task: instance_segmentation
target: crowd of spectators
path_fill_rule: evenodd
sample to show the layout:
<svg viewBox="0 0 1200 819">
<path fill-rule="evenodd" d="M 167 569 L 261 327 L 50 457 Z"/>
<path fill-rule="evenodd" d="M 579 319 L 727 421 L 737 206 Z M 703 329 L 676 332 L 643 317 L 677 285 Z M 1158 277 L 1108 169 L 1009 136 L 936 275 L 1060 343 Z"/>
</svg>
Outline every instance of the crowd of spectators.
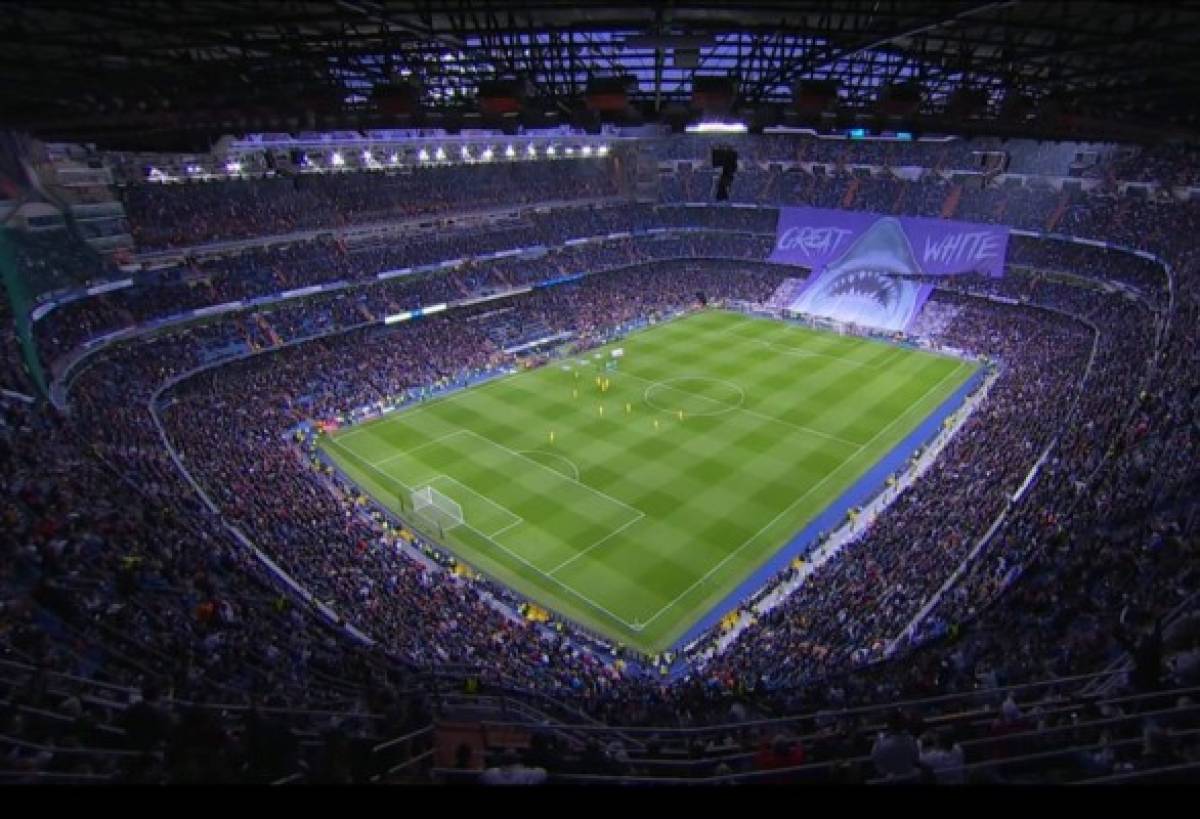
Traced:
<svg viewBox="0 0 1200 819">
<path fill-rule="evenodd" d="M 1144 148 L 1129 147 L 1111 153 L 1096 174 L 1121 181 L 1138 182 L 1149 182 L 1172 186 L 1195 186 L 1200 183 L 1200 166 L 1195 148 L 1185 144 L 1164 143 Z"/>
<path fill-rule="evenodd" d="M 92 283 L 117 277 L 120 273 L 111 262 L 101 257 L 97 252 L 63 228 L 31 231 L 2 228 L 0 232 L 0 263 L 19 271 L 22 283 L 30 298 L 45 292 L 81 287 Z"/>
<path fill-rule="evenodd" d="M 14 317 L 11 310 L 11 306 L 7 300 L 0 300 L 0 389 L 31 396 L 34 391 L 27 373 L 27 368 L 17 335 Z"/>
<path fill-rule="evenodd" d="M 430 258 L 419 241 L 388 242 L 351 252 L 335 241 L 318 241 L 269 250 L 254 251 L 193 268 L 174 282 L 137 286 L 68 302 L 50 312 L 35 325 L 35 336 L 44 359 L 53 365 L 88 339 L 160 318 L 180 317 L 200 307 L 269 295 L 318 283 L 345 282 L 348 286 L 318 300 L 337 315 L 330 317 L 312 309 L 312 299 L 301 305 L 283 303 L 262 314 L 272 325 L 278 320 L 322 327 L 375 320 L 400 311 L 502 290 L 558 276 L 575 274 L 653 258 L 720 256 L 730 258 L 762 259 L 769 252 L 770 237 L 717 233 L 663 234 L 607 239 L 607 233 L 587 234 L 603 240 L 582 245 L 554 246 L 533 255 L 490 260 L 467 259 L 446 273 L 376 280 L 376 274 Z M 246 330 L 241 335 L 256 335 L 262 323 L 256 319 L 243 320 Z M 490 234 L 483 234 L 491 245 L 500 242 Z"/>
<path fill-rule="evenodd" d="M 806 666 L 813 675 L 811 688 L 788 682 L 782 708 L 844 705 L 866 699 L 945 689 L 949 678 L 963 686 L 974 682 L 984 662 L 970 662 L 974 651 L 995 661 L 997 656 L 977 646 L 958 643 L 951 674 L 903 681 L 893 672 L 881 673 L 877 689 L 855 682 L 871 679 L 866 672 L 848 678 L 844 688 L 836 685 L 820 696 L 816 680 L 827 678 L 839 664 L 787 662 L 791 655 L 807 656 L 805 646 L 779 647 L 781 623 L 774 620 L 747 633 L 725 657 L 671 691 L 637 679 L 620 680 L 605 663 L 528 624 L 518 624 L 497 615 L 475 590 L 432 573 L 395 552 L 369 548 L 380 532 L 349 516 L 305 475 L 304 455 L 279 447 L 278 429 L 298 419 L 334 412 L 345 405 L 344 387 L 337 388 L 334 398 L 321 399 L 320 383 L 365 383 L 352 402 L 389 399 L 406 386 L 451 377 L 464 361 L 477 370 L 495 364 L 495 350 L 474 359 L 467 350 L 489 351 L 485 339 L 450 331 L 449 319 L 413 325 L 405 342 L 420 345 L 386 359 L 394 364 L 367 368 L 373 378 L 361 379 L 360 356 L 386 344 L 384 335 L 352 339 L 342 364 L 328 358 L 338 341 L 324 342 L 322 352 L 300 350 L 274 357 L 270 368 L 248 362 L 190 383 L 168 412 L 168 427 L 195 469 L 217 469 L 203 482 L 214 492 L 222 493 L 241 524 L 266 540 L 288 544 L 281 563 L 314 585 L 325 599 L 357 599 L 374 621 L 392 610 L 403 612 L 405 626 L 385 628 L 398 650 L 425 660 L 467 660 L 512 673 L 520 682 L 572 693 L 609 719 L 648 722 L 679 719 L 681 714 L 702 715 L 732 691 L 748 688 L 762 694 L 793 667 Z M 1040 379 L 1011 398 L 1016 408 L 990 431 L 1019 436 L 1025 418 L 1044 419 L 1046 428 L 1036 443 L 1041 443 L 1071 404 L 1070 379 L 1081 371 L 1092 337 L 1083 326 L 1066 322 L 1056 325 L 1049 314 L 1023 312 L 1024 308 L 981 304 L 975 300 L 941 294 L 940 299 L 963 300 L 958 320 L 945 339 L 959 346 L 991 352 L 1005 361 L 1016 385 L 1027 361 Z M 850 648 L 841 658 L 852 666 L 874 657 L 852 650 L 863 644 L 855 632 L 859 627 L 886 636 L 902 621 L 894 611 L 922 598 L 916 590 L 910 598 L 892 595 L 860 610 L 872 613 L 864 623 L 858 618 L 858 607 L 842 606 L 831 612 L 832 645 L 844 639 Z M 1047 305 L 1078 311 L 1099 295 L 1047 282 L 1016 277 L 1008 294 L 1038 294 Z M 569 314 L 579 295 L 570 287 L 545 290 L 538 296 L 548 302 L 538 310 L 536 299 L 524 308 L 547 324 L 580 327 L 587 314 Z M 966 479 L 964 472 L 977 466 L 989 475 L 995 465 L 961 456 L 948 461 L 948 482 L 970 487 L 980 495 L 970 499 L 985 504 L 991 488 L 991 503 L 1013 489 L 1013 478 L 1000 487 Z M 644 303 L 621 311 L 622 301 L 645 298 L 620 287 L 588 293 L 587 301 L 597 301 L 596 315 L 626 318 L 644 311 Z M 883 527 L 859 551 L 867 559 L 876 554 L 868 571 L 899 571 L 909 553 L 894 546 L 891 559 L 879 559 L 890 550 Z M 137 419 L 120 420 L 107 408 L 103 428 L 122 432 L 123 449 L 149 452 L 153 446 L 153 431 L 142 422 L 144 439 L 132 445 L 126 434 Z M 815 643 L 821 612 L 828 610 L 819 600 L 781 620 L 785 626 L 795 622 Z M 131 373 L 144 361 L 150 384 L 164 375 L 162 364 L 142 350 L 115 364 L 114 372 Z M 247 392 L 274 397 L 263 401 L 265 418 L 230 399 Z M 1036 454 L 1036 445 L 981 448 L 1005 450 L 1015 463 L 1023 454 L 1026 466 Z M 90 383 L 111 383 L 111 376 L 99 369 L 78 388 L 81 398 L 88 397 Z M 945 526 L 953 532 L 956 522 L 977 530 L 995 506 L 983 508 L 973 527 L 950 516 Z M 410 361 L 423 361 L 427 368 L 409 381 L 401 376 Z M 930 561 L 946 547 L 935 532 L 930 532 Z M 303 529 L 314 528 L 313 542 L 325 546 L 305 553 Z M 435 613 L 449 610 L 458 612 L 451 632 Z M 1117 315 L 1103 325 L 1138 324 L 1137 316 Z M 903 517 L 905 509 L 916 510 L 918 497 L 887 513 Z M 345 563 L 327 544 L 345 542 Z M 95 407 L 112 407 L 112 396 L 102 396 L 92 402 Z M 479 644 L 464 642 L 463 635 L 492 635 Z M 736 666 L 738 656 L 750 657 L 750 674 Z M 911 567 L 937 575 L 937 562 Z M 1043 401 L 1024 415 L 1019 401 Z M 1054 670 L 1065 673 L 1079 657 L 1070 657 Z M 967 429 L 961 446 L 980 445 Z M 307 524 L 297 522 L 296 508 L 309 511 Z M 298 398 L 285 398 L 301 383 L 307 392 Z M 251 437 L 234 436 L 222 443 L 231 430 L 245 429 Z M 274 476 L 261 493 L 255 490 L 264 476 Z M 397 635 L 423 635 L 405 645 Z M 1126 379 L 1099 377 L 1118 388 Z M 228 424 L 217 420 L 221 411 L 233 413 Z M 810 586 L 816 588 L 850 589 L 835 583 Z M 1007 403 L 997 400 L 992 412 L 1003 412 Z M 985 417 L 979 417 L 977 434 L 988 426 Z M 960 513 L 951 507 L 940 511 L 949 516 Z M 1049 670 L 1042 664 L 1022 672 Z M 887 586 L 875 580 L 866 590 Z M 765 668 L 772 672 L 761 677 L 753 672 Z M 401 599 L 401 605 L 388 605 L 393 596 Z M 452 339 L 459 339 L 465 347 L 452 347 Z M 368 569 L 373 559 L 385 565 Z M 938 519 L 922 518 L 926 527 Z M 982 281 L 967 284 L 977 290 Z M 1031 347 L 1029 339 L 1044 340 Z M 952 549 L 947 562 L 956 562 Z M 758 294 L 771 289 L 764 283 Z M 1103 645 L 1111 653 L 1111 639 Z M 385 348 L 394 351 L 395 340 Z"/>
<path fill-rule="evenodd" d="M 816 164 L 838 169 L 867 165 L 886 168 L 917 166 L 944 173 L 989 171 L 985 156 L 1003 155 L 1003 162 L 989 170 L 1032 176 L 1093 178 L 1114 182 L 1153 183 L 1168 186 L 1194 186 L 1200 182 L 1196 152 L 1191 145 L 1168 143 L 1148 146 L 1118 145 L 1103 143 L 1062 143 L 1015 139 L 1002 140 L 984 137 L 937 142 L 927 141 L 905 142 L 888 140 L 818 139 L 803 135 L 715 136 L 686 135 L 657 140 L 651 145 L 651 155 L 660 161 L 683 160 L 709 162 L 712 149 L 720 144 L 735 149 L 743 166 L 769 162 Z"/>
<path fill-rule="evenodd" d="M 736 150 L 742 163 L 784 162 L 811 163 L 841 168 L 854 165 L 893 167 L 915 166 L 943 171 L 979 171 L 984 167 L 982 155 L 986 153 L 1001 153 L 1007 156 L 1007 170 L 1014 173 L 1056 176 L 1072 176 L 1072 167 L 1081 153 L 1107 156 L 1114 151 L 1112 146 L 1075 143 L 1049 143 L 1017 139 L 1001 141 L 993 138 L 958 139 L 944 141 L 916 141 L 833 139 L 817 139 L 809 136 L 780 134 L 757 136 L 676 136 L 655 141 L 652 147 L 652 154 L 661 161 L 687 160 L 709 162 L 712 148 L 723 144 Z"/>
<path fill-rule="evenodd" d="M 37 325 L 39 342 L 49 362 L 91 337 L 162 316 L 220 303 L 267 296 L 287 290 L 335 282 L 364 283 L 381 272 L 523 247 L 553 247 L 569 239 L 654 227 L 694 227 L 771 234 L 777 217 L 773 209 L 653 207 L 633 204 L 607 208 L 582 208 L 527 215 L 515 223 L 431 237 L 421 234 L 349 246 L 330 238 L 253 250 L 142 276 L 144 283 L 69 303 L 49 312 Z M 954 186 L 931 172 L 912 182 L 889 178 L 797 173 L 751 172 L 738 175 L 733 197 L 760 204 L 801 203 L 912 215 L 939 216 Z M 1167 212 L 1176 223 L 1197 222 L 1196 206 L 1189 203 L 1136 202 L 1146 217 L 1135 224 L 1124 216 L 1134 204 L 1126 197 L 1072 195 L 1066 201 L 1057 230 L 1082 235 L 1104 235 L 1116 243 L 1135 246 L 1145 242 L 1142 225 L 1160 234 Z M 1042 231 L 1063 203 L 1063 195 L 1050 189 L 1020 186 L 960 192 L 955 218 L 1004 223 Z M 504 261 L 469 262 L 446 279 L 444 291 L 431 297 L 440 300 L 511 286 L 522 272 L 540 268 L 523 257 Z M 1087 256 L 1093 249 L 1014 237 L 1014 262 L 1023 263 L 1028 252 L 1040 264 L 1076 263 L 1066 255 Z M 708 174 L 685 172 L 670 177 L 681 188 L 711 185 Z M 1147 261 L 1141 275 L 1124 279 L 1137 287 L 1162 280 Z M 677 197 L 681 199 L 707 199 L 707 186 L 703 195 Z M 673 199 L 669 184 L 663 197 Z M 1123 266 L 1133 269 L 1127 253 Z M 1150 243 L 1167 237 L 1154 235 Z"/>
<path fill-rule="evenodd" d="M 37 324 L 37 335 L 47 360 L 51 363 L 86 339 L 127 326 L 205 306 L 272 295 L 287 290 L 336 282 L 364 285 L 381 272 L 464 258 L 468 261 L 445 278 L 443 289 L 429 298 L 438 301 L 501 289 L 539 276 L 543 266 L 524 257 L 495 261 L 475 261 L 470 257 L 523 247 L 554 247 L 570 239 L 665 227 L 746 231 L 769 237 L 778 216 L 771 207 L 750 208 L 672 207 L 629 204 L 605 208 L 579 208 L 527 214 L 514 222 L 445 234 L 415 234 L 349 246 L 330 238 L 258 249 L 142 276 L 144 283 L 72 302 L 51 311 Z M 732 198 L 766 206 L 793 203 L 910 215 L 939 216 L 955 190 L 954 218 L 1003 223 L 1042 232 L 1058 216 L 1056 231 L 1085 236 L 1104 236 L 1113 243 L 1128 246 L 1161 246 L 1168 223 L 1187 227 L 1200 221 L 1200 211 L 1194 203 L 1142 201 L 1102 194 L 1063 194 L 1047 187 L 1008 186 L 967 191 L 930 172 L 911 182 L 891 177 L 748 171 L 737 176 Z M 1084 260 L 1102 249 L 1013 237 L 1013 263 L 1085 267 Z M 1121 267 L 1120 279 L 1149 293 L 1164 295 L 1161 276 L 1152 262 L 1113 251 L 1106 267 Z M 707 201 L 712 173 L 685 171 L 665 179 L 662 193 L 666 201 Z M 1140 214 L 1135 221 L 1129 213 L 1135 206 Z M 396 309 L 421 306 L 419 301 Z"/>
<path fill-rule="evenodd" d="M 965 452 L 948 454 L 939 461 L 939 469 L 945 471 L 945 483 L 961 483 L 962 471 L 968 467 L 983 469 L 992 481 L 964 484 L 982 495 L 954 505 L 936 475 L 922 483 L 931 487 L 932 503 L 916 492 L 902 498 L 902 505 L 888 520 L 903 521 L 906 505 L 929 515 L 924 521 L 942 520 L 948 531 L 977 531 L 996 513 L 1005 495 L 1013 491 L 1040 448 L 1054 432 L 1071 403 L 1073 377 L 1082 370 L 1090 347 L 1090 334 L 1081 327 L 1060 327 L 1051 319 L 1001 315 L 999 307 L 989 306 L 984 316 L 966 309 L 946 340 L 960 347 L 985 351 L 1006 360 L 1014 385 L 1002 381 L 987 408 L 954 442 Z M 286 401 L 266 401 L 268 407 L 292 406 L 298 414 L 286 420 L 332 415 L 347 405 L 344 383 L 353 380 L 361 383 L 364 392 L 348 402 L 352 405 L 386 399 L 417 383 L 432 382 L 452 376 L 456 369 L 453 363 L 467 361 L 472 368 L 484 368 L 490 363 L 486 357 L 475 359 L 451 346 L 449 338 L 438 336 L 431 347 L 391 359 L 395 364 L 366 368 L 367 376 L 352 380 L 337 367 L 324 362 L 316 369 L 340 386 L 332 397 L 309 393 Z M 926 599 L 940 575 L 917 561 L 905 563 L 925 585 L 899 601 L 894 615 L 888 602 L 858 607 L 882 622 L 868 639 L 854 640 L 857 624 L 848 627 L 850 639 L 843 633 L 833 640 L 846 652 L 830 658 L 829 667 L 876 659 L 882 643 L 902 627 L 914 604 Z M 602 318 L 588 322 L 587 315 L 568 309 L 575 297 L 572 288 L 546 290 L 539 298 L 550 303 L 543 309 L 525 308 L 533 320 L 553 329 L 568 328 L 583 332 L 605 323 L 635 316 L 643 293 L 615 288 L 602 291 L 606 297 L 596 305 L 595 314 Z M 247 466 L 230 453 L 232 471 L 210 481 L 216 492 L 230 492 L 230 500 L 247 498 L 246 487 L 230 482 L 234 474 L 244 474 Z M 389 391 L 385 386 L 397 376 L 397 367 L 406 367 L 408 361 L 420 361 L 425 369 Z M 308 384 L 312 381 L 275 362 L 270 372 L 287 384 Z M 940 556 L 948 567 L 956 565 L 969 541 L 959 537 L 960 551 L 928 549 L 930 557 Z M 208 428 L 189 419 L 180 426 L 178 434 L 198 435 L 202 430 L 228 432 L 229 425 L 221 424 Z M 1024 356 L 1037 363 L 1038 383 L 1018 391 L 1018 379 L 1029 366 Z M 197 392 L 210 394 L 217 383 L 230 385 L 230 369 L 223 368 Z M 288 496 L 274 486 L 266 495 L 280 502 L 277 512 L 290 515 L 297 503 L 280 501 Z M 103 368 L 92 368 L 84 383 L 114 383 Z M 253 452 L 256 461 L 263 443 L 251 445 L 242 440 L 231 447 L 233 452 Z M 1020 437 L 1021 445 L 1011 442 L 995 447 L 995 429 Z M 210 453 L 222 452 L 214 440 L 195 445 L 196 452 Z M 752 635 L 745 644 L 763 651 L 771 642 Z M 273 423 L 254 423 L 253 430 L 274 429 L 288 425 L 280 419 Z M 468 348 L 487 348 L 483 338 L 467 336 Z M 794 663 L 805 667 L 808 673 L 824 667 L 819 663 L 801 662 L 799 653 Z M 898 534 L 889 549 L 900 555 L 906 541 Z M 121 430 L 120 425 L 110 421 L 98 427 L 97 436 L 104 436 L 103 430 Z M 271 393 L 262 383 L 244 387 L 258 395 Z M 114 396 L 105 396 L 92 402 L 95 407 L 110 407 Z M 435 349 L 454 352 L 445 360 L 425 353 Z M 1010 404 L 1000 400 L 1009 388 L 1018 395 Z M 781 680 L 790 664 L 786 661 L 774 667 Z M 119 371 L 134 369 L 135 361 L 120 361 Z M 313 517 L 323 525 L 337 516 L 322 514 Z M 280 464 L 278 469 L 267 469 L 266 473 L 296 473 Z M 154 361 L 141 350 L 131 355 L 136 360 Z M 957 514 L 975 515 L 974 524 L 958 520 Z M 1038 428 L 1016 421 L 1027 418 L 1038 419 Z M 820 607 L 796 603 L 810 615 Z M 942 540 L 935 530 L 929 530 L 931 542 Z M 982 459 L 979 450 L 991 455 L 995 462 Z M 969 330 L 979 334 L 978 338 L 961 335 Z M 622 305 L 626 299 L 636 306 L 632 310 Z M 737 655 L 736 649 L 728 654 L 731 664 Z M 361 341 L 350 348 L 361 353 Z M 899 563 L 893 555 L 886 565 Z M 285 540 L 296 541 L 294 531 Z M 997 325 L 1005 330 L 997 337 Z M 810 588 L 823 588 L 827 584 L 816 584 Z M 816 633 L 810 622 L 807 631 Z M 1018 315 L 1021 308 L 1009 308 Z M 898 531 L 907 531 L 899 522 Z M 356 358 L 354 368 L 362 368 Z M 261 534 L 272 536 L 270 529 Z M 886 542 L 885 532 L 878 535 Z M 279 525 L 295 526 L 294 522 Z"/>
<path fill-rule="evenodd" d="M 235 239 L 431 215 L 499 206 L 611 196 L 619 192 L 614 158 L 532 162 L 496 163 L 484 166 L 462 165 L 435 166 L 398 172 L 351 172 L 164 184 L 128 185 L 120 190 L 136 243 L 143 250 L 179 247 Z"/>
<path fill-rule="evenodd" d="M 63 669 L 92 682 L 138 689 L 154 711 L 165 687 L 172 702 L 257 701 L 258 696 L 342 712 L 379 708 L 380 687 L 404 688 L 387 658 L 418 666 L 463 662 L 519 685 L 565 695 L 587 712 L 616 724 L 690 725 L 727 720 L 734 696 L 774 713 L 815 712 L 1075 674 L 1105 667 L 1133 648 L 1134 670 L 1122 684 L 1132 693 L 1196 681 L 1197 630 L 1163 626 L 1197 589 L 1196 497 L 1200 334 L 1193 205 L 1024 188 L 962 192 L 955 216 L 1043 229 L 1059 213 L 1057 230 L 1130 245 L 1163 256 L 1175 272 L 1170 286 L 1155 264 L 1113 251 L 1013 240 L 1013 262 L 1034 272 L 942 283 L 932 301 L 953 317 L 934 340 L 1000 362 L 991 392 L 923 478 L 779 606 L 752 623 L 723 651 L 672 681 L 623 670 L 570 635 L 507 616 L 494 603 L 512 597 L 494 584 L 461 579 L 402 545 L 360 495 L 312 463 L 312 453 L 286 434 L 295 424 L 502 367 L 509 361 L 480 327 L 454 313 L 390 328 L 372 326 L 219 367 L 180 383 L 160 404 L 165 433 L 217 507 L 220 518 L 200 503 L 165 450 L 148 402 L 159 386 L 259 328 L 242 351 L 353 324 L 432 299 L 581 271 L 611 271 L 513 299 L 520 322 L 595 338 L 622 324 L 689 308 L 698 289 L 717 300 L 765 301 L 788 271 L 756 263 L 770 248 L 769 217 L 714 208 L 694 217 L 706 226 L 723 212 L 762 237 L 696 233 L 610 240 L 422 280 L 377 283 L 346 296 L 300 301 L 264 316 L 240 315 L 103 351 L 74 381 L 68 420 L 19 402 L 0 402 L 5 516 L 4 651 L 26 667 Z M 829 776 L 962 780 L 963 746 L 979 736 L 964 728 L 930 734 L 898 715 L 875 737 L 854 720 L 833 722 L 800 751 L 793 739 L 733 738 L 764 772 L 810 760 L 866 759 L 862 769 Z M 219 730 L 179 705 L 167 731 L 124 727 L 121 750 L 149 732 L 152 751 L 114 758 L 112 773 L 152 780 L 266 775 L 246 760 L 250 731 L 225 731 L 226 760 L 195 750 Z M 891 212 L 940 213 L 951 187 L 928 174 L 917 182 L 765 172 L 742 183 L 755 196 Z M 263 582 L 259 565 L 224 535 L 223 523 L 233 523 L 298 581 L 380 642 L 382 653 L 353 649 Z M 1165 738 L 1164 728 L 1191 730 L 1186 702 L 1179 718 L 1147 725 L 1141 760 L 1129 762 L 1127 734 L 1097 732 L 1099 751 L 1071 764 L 1102 772 L 1195 759 L 1196 744 Z M 1032 728 L 1069 730 L 1066 714 L 1046 715 L 1055 691 L 1031 713 L 1007 699 L 981 729 L 997 744 Z M 580 769 L 634 773 L 619 752 L 586 747 Z M 64 755 L 14 745 L 19 764 L 49 772 Z M 1055 276 L 1055 271 L 1135 287 L 1139 298 Z M 5 713 L 10 731 L 30 735 L 24 710 Z M 962 564 L 964 569 L 929 612 L 921 609 Z M 1042 467 L 1019 504 L 1012 496 L 1037 463 Z M 51 349 L 65 353 L 87 337 L 87 330 Z M 979 540 L 1002 512 L 1005 522 L 987 541 Z M 327 756 L 347 738 L 320 742 Z M 664 222 L 690 209 L 665 208 Z M 47 710 L 44 696 L 25 709 Z"/>
<path fill-rule="evenodd" d="M 219 506 L 235 505 L 225 513 L 255 541 L 269 542 L 278 563 L 304 581 L 320 599 L 343 601 L 376 612 L 375 631 L 405 657 L 419 664 L 453 659 L 512 669 L 528 684 L 553 671 L 534 659 L 549 649 L 536 627 L 513 624 L 481 600 L 475 587 L 431 577 L 427 568 L 380 544 L 378 527 L 345 511 L 342 500 L 314 477 L 305 453 L 280 444 L 279 431 L 308 417 L 331 417 L 351 406 L 397 397 L 409 388 L 445 380 L 464 370 L 483 370 L 498 363 L 498 352 L 470 322 L 435 317 L 400 331 L 370 329 L 223 367 L 188 384 L 166 408 L 166 426 L 187 459 Z M 651 312 L 670 312 L 693 302 L 698 285 L 714 298 L 765 299 L 784 275 L 780 269 L 727 275 L 728 262 L 718 265 L 682 264 L 627 268 L 528 296 L 522 310 L 555 328 L 571 327 L 583 335 L 612 321 L 632 320 Z M 78 419 L 103 456 L 134 460 L 139 471 L 171 472 L 144 404 L 161 379 L 197 364 L 196 349 L 185 333 L 121 350 L 97 363 L 78 379 L 74 403 Z M 264 399 L 242 413 L 226 400 L 248 388 Z M 560 668 L 558 681 L 567 691 L 583 666 L 573 662 Z M 453 624 L 442 616 L 451 610 L 461 612 Z M 232 470 L 240 475 L 232 485 L 225 482 Z M 497 628 L 508 638 L 495 639 Z M 114 382 L 114 372 L 127 374 Z"/>
<path fill-rule="evenodd" d="M 0 496 L 3 564 L 0 581 L 0 683 L 3 690 L 3 769 L 7 777 L 29 776 L 31 781 L 85 781 L 91 777 L 136 782 L 225 780 L 260 781 L 300 771 L 303 761 L 327 747 L 321 730 L 343 737 L 390 735 L 420 720 L 420 698 L 395 696 L 408 686 L 404 673 L 338 639 L 268 581 L 255 559 L 221 534 L 221 523 L 197 503 L 165 487 L 179 479 L 160 463 L 122 458 L 119 473 L 63 422 L 35 405 L 5 401 L 0 402 L 0 461 L 6 478 Z M 264 733 L 276 740 L 271 755 L 256 755 Z"/>
</svg>

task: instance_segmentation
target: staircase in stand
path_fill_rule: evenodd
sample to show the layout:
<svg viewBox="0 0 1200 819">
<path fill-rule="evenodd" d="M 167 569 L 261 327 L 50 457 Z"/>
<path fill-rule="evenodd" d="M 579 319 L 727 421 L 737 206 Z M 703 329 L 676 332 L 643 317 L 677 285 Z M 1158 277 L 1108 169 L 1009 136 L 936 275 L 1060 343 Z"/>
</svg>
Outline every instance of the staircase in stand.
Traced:
<svg viewBox="0 0 1200 819">
<path fill-rule="evenodd" d="M 1007 197 L 1000 197 L 993 211 L 993 220 L 999 223 L 1003 223 L 1005 215 L 1007 209 L 1008 199 Z"/>
<path fill-rule="evenodd" d="M 256 321 L 264 334 L 270 341 L 272 345 L 277 347 L 282 345 L 282 339 L 263 314 L 260 313 L 255 316 Z"/>
<path fill-rule="evenodd" d="M 841 204 L 841 209 L 852 209 L 857 192 L 861 184 L 861 180 L 857 177 L 853 177 L 850 182 L 842 199 Z"/>
<path fill-rule="evenodd" d="M 458 291 L 465 297 L 469 297 L 471 293 L 462 280 L 456 273 L 450 273 L 449 276 L 451 282 Z"/>
<path fill-rule="evenodd" d="M 243 320 L 239 320 L 236 325 L 240 331 L 248 350 L 255 352 L 259 350 L 260 346 L 256 343 L 250 330 Z"/>
<path fill-rule="evenodd" d="M 645 201 L 659 201 L 661 194 L 657 160 L 648 148 L 644 148 L 637 156 L 636 161 L 635 194 L 638 199 Z"/>
<path fill-rule="evenodd" d="M 1127 212 L 1133 200 L 1128 195 L 1119 199 L 1117 207 L 1114 210 L 1108 224 L 1108 231 L 1114 233 L 1118 232 L 1124 221 Z"/>
<path fill-rule="evenodd" d="M 504 271 L 499 268 L 493 268 L 492 273 L 495 277 L 501 281 L 506 288 L 511 288 L 514 286 L 512 282 L 504 272 Z"/>
<path fill-rule="evenodd" d="M 756 201 L 761 204 L 771 203 L 777 183 L 781 174 L 775 170 L 767 173 L 761 189 L 758 194 Z"/>
<path fill-rule="evenodd" d="M 956 213 L 962 196 L 963 188 L 961 183 L 952 185 L 943 203 L 940 213 L 941 218 L 949 219 L 954 217 Z"/>
<path fill-rule="evenodd" d="M 947 159 L 948 148 L 943 147 L 938 152 L 936 160 L 932 170 L 936 173 L 941 173 L 945 167 Z"/>
<path fill-rule="evenodd" d="M 1048 231 L 1053 231 L 1066 213 L 1070 205 L 1071 197 L 1069 191 L 1064 190 L 1060 194 L 1057 204 L 1055 208 L 1046 221 L 1045 228 Z"/>
</svg>

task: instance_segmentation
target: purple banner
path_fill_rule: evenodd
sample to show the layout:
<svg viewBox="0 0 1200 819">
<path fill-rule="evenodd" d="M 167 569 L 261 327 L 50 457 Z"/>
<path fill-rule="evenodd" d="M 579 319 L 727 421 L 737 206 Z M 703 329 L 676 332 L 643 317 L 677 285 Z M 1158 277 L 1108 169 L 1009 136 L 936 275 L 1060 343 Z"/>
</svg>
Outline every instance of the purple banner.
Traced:
<svg viewBox="0 0 1200 819">
<path fill-rule="evenodd" d="M 912 327 L 926 302 L 932 293 L 934 289 L 933 285 L 927 284 L 922 284 L 918 290 L 917 299 L 912 312 L 902 328 L 903 332 L 908 332 Z"/>
<path fill-rule="evenodd" d="M 845 323 L 893 332 L 909 330 L 932 291 L 934 286 L 868 269 L 860 269 L 831 265 L 821 272 L 810 277 L 804 287 L 786 307 L 793 312 L 826 318 Z"/>
<path fill-rule="evenodd" d="M 1007 227 L 929 218 L 884 216 L 877 214 L 805 207 L 780 208 L 776 242 L 769 261 L 806 267 L 818 273 L 830 266 L 849 267 L 896 275 L 948 275 L 976 273 L 993 277 L 1002 277 L 1009 234 Z"/>
</svg>

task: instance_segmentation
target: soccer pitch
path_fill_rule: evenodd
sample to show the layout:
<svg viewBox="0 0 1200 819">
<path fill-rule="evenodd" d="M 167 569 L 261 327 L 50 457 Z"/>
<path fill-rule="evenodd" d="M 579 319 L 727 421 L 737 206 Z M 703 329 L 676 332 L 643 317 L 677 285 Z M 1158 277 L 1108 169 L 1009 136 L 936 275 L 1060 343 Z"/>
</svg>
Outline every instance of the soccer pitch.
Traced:
<svg viewBox="0 0 1200 819">
<path fill-rule="evenodd" d="M 521 595 L 617 642 L 651 654 L 667 650 L 913 430 L 971 376 L 977 365 L 955 359 L 725 311 L 705 311 L 638 331 L 611 345 L 414 406 L 321 438 L 320 447 L 359 486 L 473 567 L 515 590 Z M 413 492 L 445 506 L 413 513 Z M 614 370 L 603 369 L 615 347 L 625 350 Z"/>
</svg>

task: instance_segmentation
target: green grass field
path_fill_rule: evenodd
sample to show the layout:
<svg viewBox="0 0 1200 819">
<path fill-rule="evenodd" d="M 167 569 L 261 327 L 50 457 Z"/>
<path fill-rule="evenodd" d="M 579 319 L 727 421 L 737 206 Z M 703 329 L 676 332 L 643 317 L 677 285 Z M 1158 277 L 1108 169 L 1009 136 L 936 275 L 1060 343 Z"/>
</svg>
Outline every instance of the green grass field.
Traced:
<svg viewBox="0 0 1200 819">
<path fill-rule="evenodd" d="M 433 536 L 463 561 L 532 600 L 616 641 L 651 654 L 667 649 L 921 422 L 970 376 L 975 366 L 959 360 L 722 311 L 706 311 L 644 329 L 608 347 L 490 382 L 323 437 L 321 447 L 365 491 Z M 436 510 L 414 516 L 397 499 L 425 486 L 460 505 L 463 524 Z M 614 372 L 600 369 L 614 347 L 626 351 Z M 609 379 L 606 392 L 597 385 L 597 377 Z"/>
</svg>

